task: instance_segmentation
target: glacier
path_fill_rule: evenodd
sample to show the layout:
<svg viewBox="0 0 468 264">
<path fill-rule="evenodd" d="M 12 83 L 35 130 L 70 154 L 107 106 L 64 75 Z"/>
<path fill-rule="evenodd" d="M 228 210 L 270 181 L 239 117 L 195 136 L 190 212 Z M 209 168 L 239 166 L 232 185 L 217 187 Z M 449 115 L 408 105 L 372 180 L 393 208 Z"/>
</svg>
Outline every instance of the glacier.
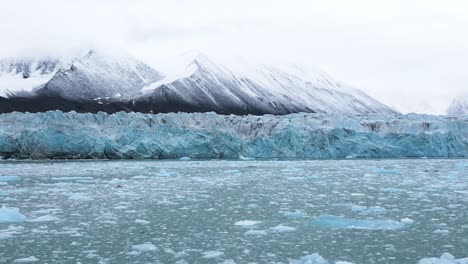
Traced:
<svg viewBox="0 0 468 264">
<path fill-rule="evenodd" d="M 213 113 L 180 113 L 158 114 L 127 113 L 121 112 L 110 114 L 100 112 L 96 114 L 54 111 L 43 113 L 10 113 L 0 115 L 0 157 L 19 159 L 172 159 L 184 157 L 195 158 L 310 158 L 319 159 L 342 158 L 389 158 L 412 157 L 468 157 L 468 119 L 463 118 L 410 114 L 389 116 L 379 115 L 350 116 L 335 114 L 294 114 L 282 116 L 267 115 L 261 116 L 251 116 L 220 115 Z"/>
</svg>

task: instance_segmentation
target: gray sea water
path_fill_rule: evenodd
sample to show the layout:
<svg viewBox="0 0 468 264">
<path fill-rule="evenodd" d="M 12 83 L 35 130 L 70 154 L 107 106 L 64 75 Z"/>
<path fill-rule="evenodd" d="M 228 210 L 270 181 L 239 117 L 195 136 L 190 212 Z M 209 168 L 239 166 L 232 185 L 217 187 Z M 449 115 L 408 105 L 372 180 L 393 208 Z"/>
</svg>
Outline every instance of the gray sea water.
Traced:
<svg viewBox="0 0 468 264">
<path fill-rule="evenodd" d="M 403 159 L 399 160 L 350 160 L 234 161 L 230 160 L 144 161 L 4 162 L 0 162 L 0 244 L 0 263 L 11 263 L 15 261 L 35 261 L 39 263 L 289 263 L 307 256 L 311 263 L 320 263 L 309 256 L 315 252 L 331 263 L 346 261 L 354 263 L 416 263 L 426 257 L 438 257 L 446 251 L 457 258 L 468 257 L 468 160 Z"/>
</svg>

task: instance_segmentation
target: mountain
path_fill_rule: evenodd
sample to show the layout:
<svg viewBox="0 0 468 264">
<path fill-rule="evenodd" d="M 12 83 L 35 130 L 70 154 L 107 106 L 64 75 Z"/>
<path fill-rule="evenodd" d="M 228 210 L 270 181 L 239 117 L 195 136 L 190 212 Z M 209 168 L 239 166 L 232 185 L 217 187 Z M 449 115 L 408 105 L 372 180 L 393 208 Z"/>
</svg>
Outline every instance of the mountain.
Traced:
<svg viewBox="0 0 468 264">
<path fill-rule="evenodd" d="M 287 68 L 274 67 L 262 64 L 240 63 L 229 68 L 219 63 L 215 63 L 203 54 L 197 53 L 193 55 L 178 73 L 165 76 L 158 71 L 138 60 L 123 56 L 111 56 L 99 52 L 91 51 L 69 63 L 57 62 L 49 71 L 45 71 L 35 87 L 24 88 L 25 93 L 18 89 L 2 88 L 9 93 L 0 96 L 0 112 L 22 111 L 37 112 L 52 110 L 87 112 L 103 111 L 108 112 L 126 111 L 147 112 L 205 112 L 212 111 L 223 114 L 285 114 L 301 112 L 322 113 L 339 113 L 358 114 L 375 113 L 384 114 L 395 113 L 392 109 L 380 103 L 363 92 L 338 82 L 323 73 L 309 73 L 297 67 Z M 25 72 L 42 72 L 35 66 L 30 66 L 34 71 L 24 71 L 20 63 L 11 71 L 20 77 Z"/>
<path fill-rule="evenodd" d="M 14 59 L 12 58 L 0 60 L 0 97 L 7 97 L 15 95 L 28 94 L 32 92 L 34 88 L 47 82 L 64 66 L 62 61 L 56 58 L 48 57 L 35 59 L 31 58 L 24 58 Z"/>
<path fill-rule="evenodd" d="M 137 100 L 145 105 L 150 105 L 156 107 L 152 110 L 160 113 L 164 109 L 169 109 L 187 112 L 201 112 L 212 111 L 225 114 L 285 114 L 301 112 L 340 113 L 362 114 L 369 113 L 395 113 L 392 109 L 380 103 L 363 92 L 340 83 L 325 74 L 318 73 L 310 74 L 298 68 L 283 69 L 265 65 L 240 64 L 233 68 L 228 68 L 213 62 L 203 54 L 197 54 L 188 64 L 181 74 L 168 77 L 142 89 L 148 93 Z"/>
<path fill-rule="evenodd" d="M 468 94 L 464 94 L 466 95 L 462 95 L 454 99 L 449 106 L 447 110 L 447 115 L 453 116 L 457 116 L 468 115 Z"/>
<path fill-rule="evenodd" d="M 58 96 L 66 99 L 80 101 L 116 98 L 114 99 L 131 98 L 137 95 L 143 87 L 162 78 L 162 74 L 140 61 L 129 57 L 121 56 L 111 56 L 90 50 L 86 55 L 75 60 L 69 68 L 58 71 L 53 78 L 37 89 L 37 94 L 45 96 Z"/>
</svg>

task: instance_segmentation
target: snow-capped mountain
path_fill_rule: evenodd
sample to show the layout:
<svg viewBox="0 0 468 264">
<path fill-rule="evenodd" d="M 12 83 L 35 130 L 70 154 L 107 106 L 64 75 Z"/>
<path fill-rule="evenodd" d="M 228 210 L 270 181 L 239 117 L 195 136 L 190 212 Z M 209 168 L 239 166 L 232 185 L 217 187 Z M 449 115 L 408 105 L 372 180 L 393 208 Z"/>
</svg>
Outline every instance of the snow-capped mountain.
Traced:
<svg viewBox="0 0 468 264">
<path fill-rule="evenodd" d="M 178 109 L 182 111 L 197 112 L 214 111 L 220 113 L 251 114 L 285 114 L 299 112 L 341 113 L 361 114 L 366 113 L 395 113 L 392 109 L 380 103 L 363 92 L 337 82 L 325 74 L 320 73 L 310 74 L 298 68 L 282 69 L 265 65 L 239 64 L 232 68 L 226 68 L 220 64 L 216 64 L 203 54 L 196 54 L 180 74 L 163 79 L 148 86 L 142 90 L 148 94 L 140 98 L 146 104 L 156 106 L 154 110 L 159 112 L 164 108 Z"/>
<path fill-rule="evenodd" d="M 215 63 L 206 56 L 199 53 L 192 54 L 177 74 L 163 74 L 144 63 L 131 57 L 111 55 L 100 52 L 91 51 L 69 62 L 52 60 L 48 63 L 31 62 L 26 68 L 19 63 L 14 67 L 3 66 L 2 71 L 23 81 L 39 76 L 35 83 L 20 89 L 9 85 L 2 86 L 3 96 L 8 98 L 0 98 L 0 112 L 22 111 L 37 112 L 52 110 L 91 112 L 104 111 L 109 112 L 126 111 L 149 112 L 205 112 L 212 111 L 224 114 L 285 114 L 301 112 L 361 114 L 370 113 L 388 114 L 396 112 L 372 98 L 361 91 L 340 83 L 323 73 L 310 73 L 297 67 L 287 68 L 274 67 L 262 64 L 240 63 L 227 67 L 220 63 Z M 2 74 L 0 83 L 9 83 Z"/>
<path fill-rule="evenodd" d="M 14 59 L 12 58 L 0 60 L 0 97 L 8 97 L 14 95 L 26 94 L 32 92 L 34 88 L 47 82 L 64 66 L 62 61 L 56 58 L 45 57 L 47 58 L 37 58 L 39 59 L 27 58 Z"/>
<path fill-rule="evenodd" d="M 468 94 L 464 94 L 466 95 L 462 95 L 454 99 L 449 106 L 447 110 L 447 115 L 456 116 L 468 115 Z"/>
<path fill-rule="evenodd" d="M 49 96 L 59 96 L 71 100 L 91 100 L 105 98 L 127 99 L 136 96 L 144 86 L 159 80 L 163 77 L 159 72 L 140 61 L 130 57 L 122 56 L 112 56 L 93 51 L 89 51 L 86 55 L 75 60 L 69 68 L 61 70 L 49 81 L 37 89 L 37 94 Z"/>
</svg>

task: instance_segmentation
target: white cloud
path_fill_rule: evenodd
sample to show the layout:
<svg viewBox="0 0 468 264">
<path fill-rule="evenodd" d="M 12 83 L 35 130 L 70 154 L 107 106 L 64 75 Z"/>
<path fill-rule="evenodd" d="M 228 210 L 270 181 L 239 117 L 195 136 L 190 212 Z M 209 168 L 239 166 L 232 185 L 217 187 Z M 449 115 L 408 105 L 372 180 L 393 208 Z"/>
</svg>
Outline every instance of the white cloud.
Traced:
<svg viewBox="0 0 468 264">
<path fill-rule="evenodd" d="M 158 64 L 163 58 L 192 49 L 202 50 L 215 58 L 237 54 L 262 60 L 303 64 L 307 66 L 321 68 L 337 78 L 364 90 L 378 99 L 404 112 L 412 111 L 435 113 L 443 113 L 449 102 L 458 93 L 468 90 L 468 42 L 468 2 L 461 0 L 438 1 L 434 0 L 353 0 L 302 1 L 298 0 L 198 0 L 146 1 L 102 0 L 98 1 L 26 0 L 0 0 L 2 8 L 0 15 L 0 56 L 35 55 L 49 53 L 64 55 L 79 49 L 95 46 L 118 50 L 124 49 L 145 60 Z"/>
</svg>

